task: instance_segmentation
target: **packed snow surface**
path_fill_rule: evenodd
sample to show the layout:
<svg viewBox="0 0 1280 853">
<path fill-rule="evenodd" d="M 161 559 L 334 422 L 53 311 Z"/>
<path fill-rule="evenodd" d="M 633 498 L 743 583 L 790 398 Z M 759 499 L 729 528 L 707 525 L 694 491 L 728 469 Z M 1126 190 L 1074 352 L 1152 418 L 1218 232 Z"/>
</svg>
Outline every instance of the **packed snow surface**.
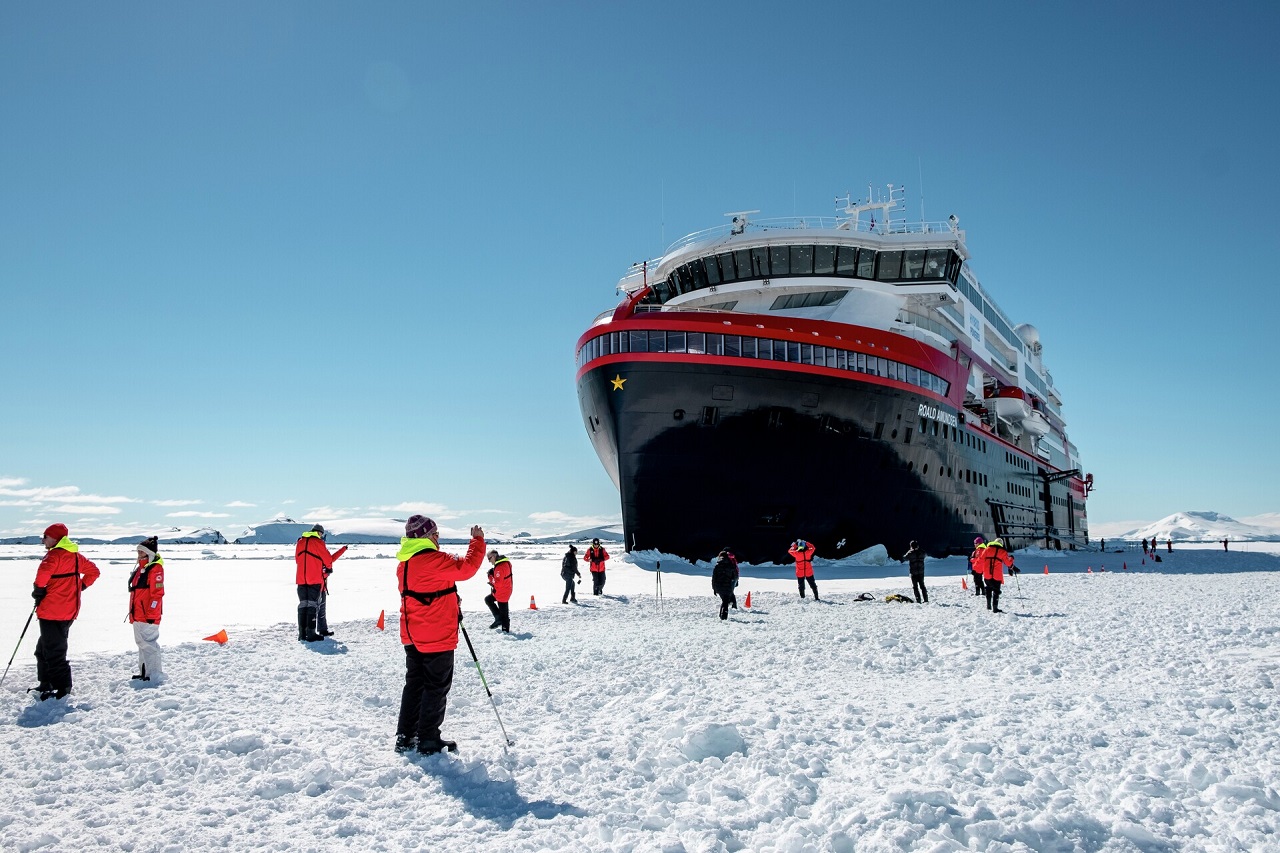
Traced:
<svg viewBox="0 0 1280 853">
<path fill-rule="evenodd" d="M 1275 685 L 1280 676 L 1280 560 L 1270 553 L 1177 549 L 1157 566 L 1136 554 L 1016 554 L 1024 573 L 1006 587 L 1004 614 L 992 614 L 962 585 L 963 559 L 928 561 L 929 605 L 884 603 L 886 593 L 911 593 L 903 565 L 815 564 L 822 601 L 800 600 L 786 568 L 744 567 L 738 610 L 722 623 L 710 592 L 709 569 L 651 553 L 611 561 L 605 597 L 594 597 L 586 580 L 574 605 L 560 605 L 559 547 L 508 549 L 515 571 L 512 635 L 487 630 L 483 573 L 462 587 L 467 626 L 513 745 L 506 754 L 497 717 L 462 645 L 444 732 L 459 742 L 459 754 L 406 759 L 391 750 L 403 677 L 392 547 L 356 546 L 338 563 L 330 609 L 338 638 L 309 646 L 295 640 L 292 548 L 276 546 L 175 546 L 165 550 L 168 594 L 162 629 L 168 683 L 140 690 L 128 679 L 137 662 L 124 616 L 129 549 L 85 548 L 104 570 L 71 634 L 76 691 L 65 700 L 34 703 L 21 691 L 35 682 L 30 631 L 0 692 L 0 850 L 708 850 L 1280 850 L 1280 732 Z M 0 625 L 14 643 L 31 606 L 28 595 L 40 548 L 0 547 Z M 231 639 L 224 647 L 197 639 L 225 626 Z M 657 562 L 662 561 L 663 601 L 655 599 Z M 385 608 L 387 631 L 374 627 Z"/>
</svg>

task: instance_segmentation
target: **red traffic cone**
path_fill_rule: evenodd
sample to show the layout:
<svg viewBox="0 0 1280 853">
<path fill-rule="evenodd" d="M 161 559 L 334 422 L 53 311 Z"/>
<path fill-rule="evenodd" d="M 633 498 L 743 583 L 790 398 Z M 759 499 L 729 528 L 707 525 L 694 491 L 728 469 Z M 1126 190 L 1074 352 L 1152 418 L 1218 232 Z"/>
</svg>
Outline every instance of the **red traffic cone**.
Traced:
<svg viewBox="0 0 1280 853">
<path fill-rule="evenodd" d="M 533 595 L 531 595 L 529 609 L 532 610 L 536 610 L 538 609 L 536 605 L 535 598 Z"/>
<path fill-rule="evenodd" d="M 385 610 L 381 611 L 376 624 L 377 630 L 385 630 Z"/>
<path fill-rule="evenodd" d="M 1047 575 L 1049 574 L 1049 568 L 1047 564 L 1044 567 L 1044 574 Z"/>
<path fill-rule="evenodd" d="M 226 644 L 228 641 L 228 636 L 224 628 L 218 632 L 212 635 L 203 638 L 203 640 L 216 642 L 220 645 Z"/>
<path fill-rule="evenodd" d="M 1122 565 L 1122 570 L 1127 571 L 1127 561 L 1125 561 Z"/>
<path fill-rule="evenodd" d="M 966 591 L 968 590 L 968 587 L 966 578 L 962 576 L 962 589 Z"/>
<path fill-rule="evenodd" d="M 748 591 L 744 603 L 744 608 L 750 609 L 751 605 L 751 593 L 752 592 Z"/>
</svg>

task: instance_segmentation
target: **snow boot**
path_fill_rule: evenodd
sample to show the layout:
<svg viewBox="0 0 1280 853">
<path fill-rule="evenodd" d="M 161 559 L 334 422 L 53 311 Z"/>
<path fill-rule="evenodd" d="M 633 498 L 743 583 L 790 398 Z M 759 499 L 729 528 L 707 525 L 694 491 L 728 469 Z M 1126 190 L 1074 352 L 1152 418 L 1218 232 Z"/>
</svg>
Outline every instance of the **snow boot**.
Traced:
<svg viewBox="0 0 1280 853">
<path fill-rule="evenodd" d="M 415 736 L 402 734 L 397 734 L 394 749 L 397 754 L 402 754 L 413 751 L 417 745 Z"/>
<path fill-rule="evenodd" d="M 420 755 L 430 755 L 447 751 L 453 753 L 458 752 L 456 742 L 440 739 L 432 739 L 434 740 L 419 741 L 417 747 L 417 753 Z"/>
<path fill-rule="evenodd" d="M 491 629 L 495 629 L 501 627 L 501 623 L 499 619 L 495 619 L 488 627 Z"/>
<path fill-rule="evenodd" d="M 298 641 L 307 641 L 307 618 L 303 610 L 298 610 Z"/>
</svg>

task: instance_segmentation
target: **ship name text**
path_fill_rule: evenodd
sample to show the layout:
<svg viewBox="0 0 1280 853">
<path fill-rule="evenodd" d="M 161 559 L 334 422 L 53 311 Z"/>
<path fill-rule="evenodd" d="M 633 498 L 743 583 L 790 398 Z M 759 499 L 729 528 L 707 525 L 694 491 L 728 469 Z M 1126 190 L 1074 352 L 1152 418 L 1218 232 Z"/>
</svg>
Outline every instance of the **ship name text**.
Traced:
<svg viewBox="0 0 1280 853">
<path fill-rule="evenodd" d="M 958 419 L 956 414 L 948 412 L 939 408 L 920 403 L 918 413 L 920 417 L 932 419 L 953 427 L 958 427 Z"/>
</svg>

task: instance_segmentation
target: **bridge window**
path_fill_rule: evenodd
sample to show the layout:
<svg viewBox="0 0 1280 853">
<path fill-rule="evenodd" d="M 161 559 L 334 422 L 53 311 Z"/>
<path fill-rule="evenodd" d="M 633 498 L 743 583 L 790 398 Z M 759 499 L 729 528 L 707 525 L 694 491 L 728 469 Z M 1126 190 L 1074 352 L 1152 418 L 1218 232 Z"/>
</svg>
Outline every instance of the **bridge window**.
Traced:
<svg viewBox="0 0 1280 853">
<path fill-rule="evenodd" d="M 736 272 L 733 253 L 727 252 L 717 256 L 720 273 L 723 282 L 734 282 L 738 277 Z"/>
<path fill-rule="evenodd" d="M 841 246 L 838 249 L 836 268 L 836 275 L 852 277 L 856 276 L 858 272 L 857 259 L 858 261 L 858 251 L 857 247 Z"/>
<path fill-rule="evenodd" d="M 807 245 L 803 246 L 790 246 L 790 267 L 792 275 L 813 275 L 813 246 Z"/>
<path fill-rule="evenodd" d="M 818 275 L 829 275 L 834 273 L 835 269 L 835 261 L 836 251 L 834 246 L 824 245 L 814 246 L 814 273 Z"/>
<path fill-rule="evenodd" d="M 771 275 L 775 277 L 780 276 L 785 276 L 790 274 L 790 247 L 786 246 L 774 246 L 770 248 L 771 270 Z"/>
<path fill-rule="evenodd" d="M 882 281 L 892 281 L 900 278 L 903 252 L 898 251 L 879 252 L 876 273 L 876 279 Z"/>
<path fill-rule="evenodd" d="M 759 247 L 750 250 L 751 256 L 751 269 L 753 277 L 766 277 L 770 276 L 769 251 L 768 247 Z"/>
<path fill-rule="evenodd" d="M 927 252 L 924 266 L 923 279 L 948 279 L 948 263 L 951 251 L 943 249 L 932 249 Z"/>
<path fill-rule="evenodd" d="M 876 256 L 876 252 L 871 249 L 864 248 L 859 250 L 857 265 L 857 277 L 870 280 L 874 278 L 874 272 Z"/>
<path fill-rule="evenodd" d="M 721 283 L 721 277 L 719 265 L 717 258 L 713 256 L 703 259 L 703 263 L 705 267 L 705 277 L 708 285 L 716 285 Z"/>
<path fill-rule="evenodd" d="M 909 250 L 904 253 L 904 261 L 901 275 L 903 279 L 917 280 L 921 278 L 924 268 L 926 250 Z"/>
</svg>

